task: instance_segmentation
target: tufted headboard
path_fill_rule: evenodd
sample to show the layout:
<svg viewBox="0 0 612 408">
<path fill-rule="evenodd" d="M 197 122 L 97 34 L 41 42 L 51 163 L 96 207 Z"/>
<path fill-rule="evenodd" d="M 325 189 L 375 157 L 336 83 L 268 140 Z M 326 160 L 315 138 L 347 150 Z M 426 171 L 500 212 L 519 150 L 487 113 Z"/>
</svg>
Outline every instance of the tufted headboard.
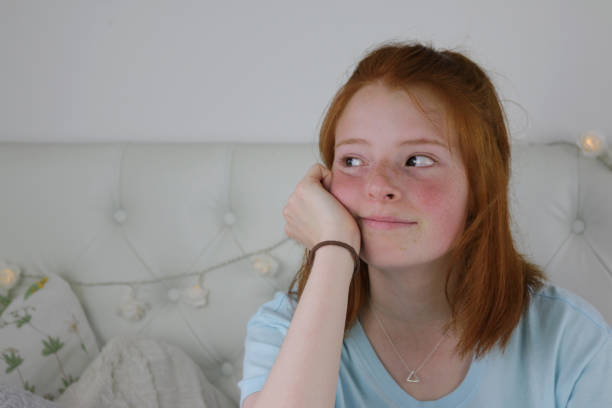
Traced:
<svg viewBox="0 0 612 408">
<path fill-rule="evenodd" d="M 278 290 L 286 290 L 301 261 L 303 247 L 286 238 L 281 211 L 297 182 L 318 156 L 315 145 L 249 144 L 118 144 L 34 144 L 0 143 L 0 258 L 20 266 L 26 275 L 36 276 L 52 271 L 70 281 L 83 306 L 101 345 L 117 334 L 139 334 L 165 340 L 181 347 L 202 367 L 208 379 L 238 401 L 236 381 L 240 380 L 246 320 Z M 544 145 L 514 144 L 513 151 L 511 202 L 513 229 L 519 249 L 534 262 L 544 267 L 552 281 L 588 299 L 612 324 L 612 172 L 596 159 L 583 157 L 574 145 L 560 143 Z M 196 285 L 200 286 L 191 304 L 181 296 Z M 127 303 L 133 308 L 121 309 Z"/>
</svg>

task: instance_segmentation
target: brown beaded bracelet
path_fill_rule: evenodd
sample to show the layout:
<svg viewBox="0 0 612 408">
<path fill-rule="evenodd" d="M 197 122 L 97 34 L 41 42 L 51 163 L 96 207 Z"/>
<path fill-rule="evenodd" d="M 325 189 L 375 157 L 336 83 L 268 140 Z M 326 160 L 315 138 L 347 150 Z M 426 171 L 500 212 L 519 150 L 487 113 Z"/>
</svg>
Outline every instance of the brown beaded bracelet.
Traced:
<svg viewBox="0 0 612 408">
<path fill-rule="evenodd" d="M 330 240 L 325 240 L 327 241 L 322 241 L 313 246 L 309 253 L 308 264 L 312 265 L 315 253 L 318 248 L 325 245 L 335 245 L 343 247 L 349 250 L 354 260 L 355 266 L 353 274 L 359 269 L 360 263 L 360 259 L 354 248 L 348 244 L 340 241 Z"/>
</svg>

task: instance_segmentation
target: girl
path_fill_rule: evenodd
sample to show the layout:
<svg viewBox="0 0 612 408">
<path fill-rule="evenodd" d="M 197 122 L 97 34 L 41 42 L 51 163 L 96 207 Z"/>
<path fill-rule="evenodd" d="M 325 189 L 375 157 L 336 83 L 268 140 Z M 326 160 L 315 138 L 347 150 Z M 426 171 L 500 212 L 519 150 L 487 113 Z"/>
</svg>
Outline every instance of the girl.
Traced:
<svg viewBox="0 0 612 408">
<path fill-rule="evenodd" d="M 581 298 L 546 283 L 541 269 L 525 260 L 515 249 L 510 229 L 507 193 L 510 171 L 510 148 L 503 112 L 494 88 L 484 71 L 461 53 L 436 50 L 420 44 L 389 44 L 368 53 L 333 99 L 322 125 L 319 146 L 324 165 L 314 164 L 297 186 L 284 209 L 287 235 L 307 247 L 304 261 L 287 294 L 279 293 L 253 316 L 247 327 L 240 407 L 597 407 L 612 406 L 612 331 L 601 316 Z"/>
</svg>

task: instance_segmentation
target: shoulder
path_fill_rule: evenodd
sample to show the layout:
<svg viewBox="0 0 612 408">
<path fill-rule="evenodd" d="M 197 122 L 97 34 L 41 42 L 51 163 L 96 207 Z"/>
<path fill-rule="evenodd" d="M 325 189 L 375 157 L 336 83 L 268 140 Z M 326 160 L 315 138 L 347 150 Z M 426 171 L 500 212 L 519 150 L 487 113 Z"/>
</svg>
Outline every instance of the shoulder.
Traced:
<svg viewBox="0 0 612 408">
<path fill-rule="evenodd" d="M 612 336 L 612 330 L 599 311 L 587 301 L 573 292 L 547 283 L 541 289 L 534 293 L 530 306 L 518 327 L 520 342 L 523 346 L 540 351 L 547 350 L 550 357 L 567 361 L 572 359 L 578 364 L 586 364 L 600 351 L 609 346 Z"/>
<path fill-rule="evenodd" d="M 586 300 L 568 290 L 551 285 L 546 285 L 534 295 L 526 320 L 528 329 L 523 332 L 523 337 L 530 337 L 527 332 L 537 333 L 532 338 L 532 343 L 536 346 L 532 353 L 533 359 L 544 363 L 548 362 L 550 367 L 554 367 L 557 401 L 563 401 L 563 407 L 571 400 L 571 407 L 594 406 L 607 406 L 612 398 L 609 386 L 609 379 L 612 374 L 612 330 L 600 312 Z"/>
<path fill-rule="evenodd" d="M 248 329 L 255 328 L 261 326 L 276 328 L 286 333 L 294 313 L 297 302 L 297 296 L 293 295 L 289 295 L 285 292 L 280 291 L 275 293 L 272 299 L 262 304 L 253 316 L 249 319 L 247 326 Z"/>
<path fill-rule="evenodd" d="M 603 391 L 609 389 L 609 379 L 612 374 L 612 330 L 601 314 L 586 300 L 568 290 L 547 283 L 534 293 L 527 309 L 509 341 L 503 353 L 493 352 L 488 360 L 489 370 L 486 375 L 487 389 L 494 390 L 510 397 L 516 396 L 530 402 L 521 406 L 561 406 L 565 407 L 610 406 L 600 402 L 609 400 L 611 394 L 604 395 Z M 595 401 L 595 403 L 580 403 L 585 401 Z M 570 400 L 576 403 L 568 406 Z M 552 399 L 557 402 L 549 404 Z"/>
<path fill-rule="evenodd" d="M 267 377 L 280 350 L 283 341 L 287 333 L 295 309 L 296 301 L 295 296 L 289 296 L 281 291 L 275 293 L 272 299 L 262 304 L 248 322 L 247 327 L 242 374 L 243 378 L 238 384 L 241 390 L 240 406 L 242 406 L 246 397 L 263 389 Z"/>
<path fill-rule="evenodd" d="M 551 327 L 561 331 L 582 329 L 605 338 L 611 336 L 611 330 L 609 325 L 599 311 L 587 301 L 578 295 L 566 289 L 550 284 L 545 284 L 541 289 L 534 293 L 533 299 L 527 314 L 528 318 L 544 324 L 544 320 L 555 325 Z"/>
</svg>

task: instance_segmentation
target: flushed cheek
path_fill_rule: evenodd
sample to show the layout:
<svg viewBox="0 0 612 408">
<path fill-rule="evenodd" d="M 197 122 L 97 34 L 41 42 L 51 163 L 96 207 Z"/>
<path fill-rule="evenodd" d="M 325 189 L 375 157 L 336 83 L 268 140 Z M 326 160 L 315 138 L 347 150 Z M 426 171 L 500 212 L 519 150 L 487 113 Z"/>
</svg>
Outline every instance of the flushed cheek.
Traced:
<svg viewBox="0 0 612 408">
<path fill-rule="evenodd" d="M 451 239 L 462 230 L 465 220 L 466 203 L 467 199 L 465 191 L 454 187 L 461 184 L 445 183 L 437 186 L 436 185 L 423 189 L 421 193 L 421 209 L 427 213 L 427 218 L 435 223 L 440 232 L 443 233 Z"/>
<path fill-rule="evenodd" d="M 441 185 L 434 183 L 430 183 L 430 184 L 423 186 L 417 191 L 414 192 L 413 198 L 416 199 L 419 204 L 420 209 L 425 213 L 433 213 L 436 215 L 443 215 L 446 211 L 449 201 L 448 193 L 446 193 Z"/>
<path fill-rule="evenodd" d="M 334 171 L 332 178 L 330 191 L 333 196 L 349 209 L 350 212 L 355 215 L 357 208 L 358 199 L 360 194 L 361 184 L 359 178 L 354 176 L 350 176 L 338 171 Z"/>
</svg>

